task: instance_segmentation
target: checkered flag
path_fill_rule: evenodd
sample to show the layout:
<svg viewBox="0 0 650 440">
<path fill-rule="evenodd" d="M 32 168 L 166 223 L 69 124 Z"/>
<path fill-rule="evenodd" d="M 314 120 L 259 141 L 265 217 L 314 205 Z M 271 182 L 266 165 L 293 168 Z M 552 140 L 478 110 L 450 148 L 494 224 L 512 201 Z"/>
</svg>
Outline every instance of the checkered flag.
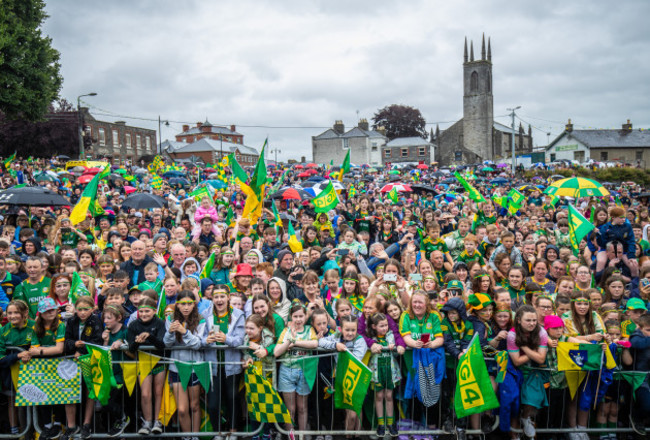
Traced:
<svg viewBox="0 0 650 440">
<path fill-rule="evenodd" d="M 290 415 L 284 403 L 269 381 L 261 376 L 252 365 L 247 371 L 245 375 L 246 397 L 248 410 L 258 422 L 277 423 L 292 423 Z"/>
</svg>

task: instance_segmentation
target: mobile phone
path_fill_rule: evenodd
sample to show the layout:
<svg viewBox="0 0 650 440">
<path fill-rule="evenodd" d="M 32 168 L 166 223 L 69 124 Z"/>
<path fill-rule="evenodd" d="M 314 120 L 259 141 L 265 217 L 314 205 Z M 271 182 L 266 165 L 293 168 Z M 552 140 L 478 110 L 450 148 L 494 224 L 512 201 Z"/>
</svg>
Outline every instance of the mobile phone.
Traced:
<svg viewBox="0 0 650 440">
<path fill-rule="evenodd" d="M 337 254 L 340 256 L 344 256 L 349 254 L 349 250 L 347 249 L 338 249 Z"/>
<path fill-rule="evenodd" d="M 409 278 L 414 281 L 422 281 L 422 275 L 418 273 L 413 273 L 409 275 Z"/>
<path fill-rule="evenodd" d="M 114 276 L 113 274 L 109 274 L 106 276 L 107 282 L 113 282 L 114 280 Z"/>
<path fill-rule="evenodd" d="M 296 274 L 291 275 L 291 278 L 295 281 L 299 281 L 303 279 L 304 274 L 300 273 Z"/>
<path fill-rule="evenodd" d="M 384 281 L 392 282 L 396 282 L 397 280 L 397 275 L 395 274 L 384 274 L 383 277 Z"/>
<path fill-rule="evenodd" d="M 424 343 L 428 343 L 430 339 L 430 335 L 429 333 L 425 333 L 420 336 L 420 340 Z"/>
<path fill-rule="evenodd" d="M 71 228 L 61 228 L 61 230 L 63 233 L 67 233 L 71 232 Z"/>
<path fill-rule="evenodd" d="M 642 287 L 647 288 L 649 285 L 650 287 L 650 280 L 646 279 L 648 278 L 643 278 L 642 277 L 641 282 Z"/>
</svg>

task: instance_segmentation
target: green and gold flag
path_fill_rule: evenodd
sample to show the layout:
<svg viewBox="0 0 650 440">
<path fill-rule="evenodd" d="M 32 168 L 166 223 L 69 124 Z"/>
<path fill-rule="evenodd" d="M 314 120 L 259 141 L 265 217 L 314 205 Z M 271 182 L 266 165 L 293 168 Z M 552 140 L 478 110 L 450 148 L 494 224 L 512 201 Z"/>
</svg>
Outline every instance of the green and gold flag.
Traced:
<svg viewBox="0 0 650 440">
<path fill-rule="evenodd" d="M 91 344 L 85 344 L 89 354 L 81 356 L 78 360 L 81 366 L 83 377 L 88 389 L 90 399 L 97 400 L 103 405 L 107 404 L 111 393 L 111 389 L 118 386 L 113 375 L 112 358 L 110 350 Z"/>
<path fill-rule="evenodd" d="M 205 265 L 202 270 L 200 274 L 200 279 L 210 278 L 209 277 L 211 272 L 212 272 L 215 262 L 215 260 L 216 252 L 212 252 L 207 260 Z"/>
<path fill-rule="evenodd" d="M 246 399 L 249 413 L 257 422 L 274 423 L 291 423 L 291 417 L 284 403 L 269 381 L 263 377 L 256 371 L 255 367 L 251 366 L 246 370 L 245 375 Z"/>
<path fill-rule="evenodd" d="M 288 220 L 288 234 L 289 236 L 288 243 L 292 252 L 297 253 L 297 252 L 301 252 L 303 249 L 302 243 L 298 240 L 294 229 L 292 225 L 290 220 Z"/>
<path fill-rule="evenodd" d="M 344 174 L 349 173 L 350 169 L 350 151 L 348 148 L 346 155 L 346 156 L 341 166 L 341 168 L 339 172 L 338 179 L 340 181 L 342 181 L 343 177 Z"/>
<path fill-rule="evenodd" d="M 79 403 L 81 399 L 81 376 L 76 360 L 63 358 L 33 358 L 28 363 L 19 362 L 19 369 L 18 380 L 16 388 L 15 406 L 55 405 Z"/>
<path fill-rule="evenodd" d="M 71 286 L 69 295 L 69 299 L 72 304 L 75 304 L 78 297 L 83 296 L 89 296 L 91 295 L 89 291 L 86 287 L 77 271 L 73 272 Z"/>
<path fill-rule="evenodd" d="M 478 203 L 485 202 L 487 201 L 482 194 L 455 170 L 454 175 L 461 184 L 466 190 L 470 199 Z"/>
<path fill-rule="evenodd" d="M 310 201 L 315 206 L 315 212 L 318 213 L 327 212 L 335 208 L 338 203 L 338 197 L 331 181 L 330 180 L 328 184 L 323 190 L 323 191 Z"/>
<path fill-rule="evenodd" d="M 557 351 L 558 364 L 557 367 L 558 371 L 597 371 L 604 367 L 611 370 L 617 366 L 609 348 L 604 351 L 601 344 L 563 342 L 558 342 Z"/>
<path fill-rule="evenodd" d="M 158 174 L 154 173 L 152 173 L 151 186 L 155 189 L 160 189 L 162 188 L 163 180 Z"/>
<path fill-rule="evenodd" d="M 594 229 L 594 225 L 589 222 L 573 205 L 568 205 L 568 212 L 569 236 L 574 255 L 579 255 L 579 247 L 580 243 L 587 234 Z"/>
<path fill-rule="evenodd" d="M 16 155 L 16 152 L 13 153 L 13 154 L 4 160 L 4 165 L 6 169 L 10 169 L 9 168 L 11 164 L 15 159 Z"/>
<path fill-rule="evenodd" d="M 73 209 L 70 215 L 70 219 L 73 225 L 79 224 L 86 219 L 88 212 L 95 213 L 96 205 L 97 192 L 100 180 L 105 177 L 110 173 L 110 166 L 107 166 L 90 181 L 85 188 L 79 200 Z"/>
<path fill-rule="evenodd" d="M 339 353 L 336 372 L 335 383 L 335 407 L 341 409 L 349 409 L 353 410 L 360 415 L 364 400 L 368 391 L 369 386 L 372 375 L 371 370 L 359 360 L 354 357 L 349 351 L 343 351 Z"/>
<path fill-rule="evenodd" d="M 394 186 L 389 192 L 387 196 L 394 204 L 397 204 L 399 200 L 399 196 L 397 191 L 396 190 Z"/>
<path fill-rule="evenodd" d="M 256 224 L 262 213 L 263 205 L 263 201 L 265 193 L 265 186 L 267 178 L 267 173 L 264 156 L 267 143 L 267 141 L 265 141 L 255 168 L 249 185 L 242 182 L 240 183 L 240 187 L 247 196 L 242 217 L 249 218 L 252 224 Z"/>
<path fill-rule="evenodd" d="M 243 183 L 244 183 L 248 180 L 248 176 L 236 159 L 235 154 L 230 154 L 228 157 L 228 161 L 230 165 L 232 172 L 234 178 Z"/>
<path fill-rule="evenodd" d="M 457 417 L 465 417 L 470 415 L 479 413 L 499 407 L 499 403 L 490 382 L 484 358 L 477 335 L 477 333 L 472 339 L 466 352 L 462 354 L 459 360 L 456 374 L 457 380 L 454 404 Z"/>
</svg>

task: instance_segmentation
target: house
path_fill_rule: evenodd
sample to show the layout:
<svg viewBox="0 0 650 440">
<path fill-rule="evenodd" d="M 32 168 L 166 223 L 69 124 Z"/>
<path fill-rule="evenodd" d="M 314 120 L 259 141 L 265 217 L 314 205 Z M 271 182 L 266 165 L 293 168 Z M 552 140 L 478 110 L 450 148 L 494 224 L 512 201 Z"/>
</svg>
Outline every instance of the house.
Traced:
<svg viewBox="0 0 650 440">
<path fill-rule="evenodd" d="M 645 168 L 650 164 L 650 131 L 638 129 L 634 130 L 630 120 L 623 124 L 621 129 L 597 129 L 575 130 L 569 118 L 564 131 L 545 148 L 546 160 L 552 162 L 563 159 L 574 160 L 581 162 L 592 160 L 600 162 L 617 162 L 631 164 Z"/>
<path fill-rule="evenodd" d="M 199 157 L 206 163 L 213 163 L 218 162 L 221 158 L 233 153 L 241 166 L 255 166 L 259 158 L 259 153 L 256 149 L 241 144 L 237 144 L 213 139 L 205 137 L 195 142 L 187 144 L 167 142 L 163 143 L 163 152 L 174 160 L 179 159 L 186 159 L 192 156 Z"/>
<path fill-rule="evenodd" d="M 382 162 L 381 150 L 388 140 L 384 134 L 375 130 L 370 130 L 367 119 L 361 119 L 357 126 L 346 132 L 345 127 L 342 121 L 337 120 L 331 129 L 329 129 L 317 136 L 312 136 L 312 148 L 313 162 L 320 164 L 329 164 L 332 160 L 334 164 L 339 164 L 343 162 L 349 149 L 351 163 L 361 164 L 380 165 Z"/>
<path fill-rule="evenodd" d="M 384 164 L 388 163 L 411 162 L 423 162 L 428 164 L 434 160 L 434 145 L 423 138 L 415 136 L 411 137 L 397 138 L 390 141 L 383 147 L 382 162 Z"/>
<path fill-rule="evenodd" d="M 123 121 L 110 122 L 100 121 L 93 117 L 87 107 L 81 107 L 85 137 L 91 140 L 90 145 L 85 147 L 85 154 L 96 158 L 103 157 L 110 159 L 116 164 L 123 163 L 128 159 L 134 164 L 140 156 L 156 154 L 156 131 L 139 127 L 129 126 Z"/>
<path fill-rule="evenodd" d="M 236 144 L 243 144 L 243 134 L 236 132 L 236 126 L 231 124 L 230 128 L 212 125 L 207 119 L 204 123 L 197 122 L 195 127 L 191 127 L 188 125 L 183 125 L 183 131 L 175 136 L 177 142 L 188 144 L 198 141 L 205 138 Z"/>
</svg>

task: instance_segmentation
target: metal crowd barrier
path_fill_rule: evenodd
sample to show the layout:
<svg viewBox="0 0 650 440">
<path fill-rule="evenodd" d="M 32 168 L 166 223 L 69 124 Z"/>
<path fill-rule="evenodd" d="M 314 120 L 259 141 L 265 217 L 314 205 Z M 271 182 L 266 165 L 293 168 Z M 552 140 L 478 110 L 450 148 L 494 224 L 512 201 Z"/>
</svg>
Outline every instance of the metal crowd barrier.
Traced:
<svg viewBox="0 0 650 440">
<path fill-rule="evenodd" d="M 443 404 L 451 405 L 455 388 L 451 390 L 451 400 L 442 403 L 443 395 L 442 389 L 438 402 L 431 408 L 435 408 L 434 420 L 429 420 L 429 411 L 414 399 L 406 402 L 399 399 L 401 386 L 397 386 L 393 397 L 396 423 L 400 420 L 400 409 L 409 411 L 402 414 L 407 419 L 421 422 L 422 416 L 417 421 L 412 415 L 418 410 L 423 411 L 425 428 L 414 430 L 400 430 L 398 434 L 403 435 L 434 438 L 438 435 L 455 435 L 455 432 L 444 431 L 441 426 L 443 419 Z M 560 420 L 551 420 L 551 412 L 547 409 L 558 402 L 549 402 L 549 407 L 540 410 L 536 419 L 536 432 L 542 434 L 557 434 L 579 432 L 575 429 L 563 427 L 566 414 L 566 404 L 570 401 L 568 388 L 565 388 L 562 401 L 563 406 L 559 412 L 562 416 Z M 174 429 L 174 420 L 178 417 L 176 412 L 167 426 L 163 427 L 163 433 L 154 436 L 164 438 L 194 437 L 205 438 L 219 436 L 247 437 L 259 436 L 265 427 L 263 423 L 253 431 L 215 431 L 183 432 Z M 131 420 L 127 430 L 118 438 L 144 438 L 137 431 L 141 425 L 139 418 L 141 411 L 140 405 L 141 399 L 138 379 L 130 397 L 125 389 L 122 393 L 121 407 L 131 411 Z M 293 435 L 303 440 L 307 436 L 375 436 L 376 430 L 372 429 L 350 430 L 336 429 L 336 419 L 333 415 L 331 425 L 322 429 L 300 430 L 293 426 Z M 25 407 L 25 427 L 19 435 L 0 433 L 0 439 L 14 439 L 26 436 L 32 429 L 40 434 L 42 430 L 41 422 L 38 417 L 37 406 Z M 324 402 L 332 407 L 332 414 L 340 410 L 334 409 L 333 396 L 325 400 L 324 391 L 315 386 L 311 393 L 316 393 L 314 400 L 318 407 L 308 411 L 309 418 L 319 429 L 321 410 L 320 405 Z M 92 431 L 91 438 L 109 438 L 108 432 L 102 432 L 102 427 L 98 426 L 98 411 L 101 405 L 96 401 L 92 422 Z M 605 431 L 609 433 L 633 433 L 632 426 L 612 428 L 584 428 L 580 432 L 595 434 Z M 240 409 L 246 428 L 250 421 L 242 389 L 235 390 L 237 398 L 236 404 L 243 404 Z M 634 405 L 632 393 L 621 394 L 625 391 L 622 379 L 611 385 L 619 387 L 615 395 L 619 403 L 622 395 L 630 405 Z M 466 434 L 483 435 L 487 432 L 496 431 L 500 420 L 497 414 L 492 425 L 485 430 L 465 428 Z M 324 358 L 335 356 L 338 353 L 321 349 L 301 350 L 315 352 L 314 357 Z M 207 411 L 207 391 L 201 386 L 201 402 L 205 402 L 205 409 L 201 408 L 202 414 L 201 419 L 209 418 Z M 277 390 L 278 364 L 282 363 L 282 359 L 274 361 L 273 385 Z M 290 435 L 289 431 L 276 422 L 273 427 L 276 432 L 283 435 Z M 83 402 L 77 410 L 77 419 L 83 417 Z M 159 361 L 166 366 L 172 363 L 171 359 L 164 358 Z M 619 407 L 618 419 L 626 418 L 627 412 L 622 412 Z M 361 426 L 368 425 L 367 420 L 362 412 Z M 403 372 L 403 356 L 399 356 L 399 364 Z M 234 347 L 218 346 L 217 350 L 231 349 Z M 130 408 L 127 407 L 127 399 L 136 404 Z M 138 362 L 125 357 L 125 360 L 116 362 Z M 141 347 L 141 351 L 150 350 L 154 347 Z M 406 375 L 402 373 L 402 385 L 406 380 Z M 522 429 L 511 429 L 516 433 L 522 433 Z M 242 381 L 236 381 L 235 386 L 239 388 Z M 594 411 L 590 411 L 589 418 L 593 417 Z M 454 414 L 446 407 L 447 414 Z M 240 351 L 247 347 L 238 347 Z M 371 404 L 374 410 L 374 398 Z M 486 356 L 486 360 L 492 359 Z M 624 424 L 628 421 L 623 419 Z M 283 398 L 282 393 L 278 394 Z"/>
</svg>

